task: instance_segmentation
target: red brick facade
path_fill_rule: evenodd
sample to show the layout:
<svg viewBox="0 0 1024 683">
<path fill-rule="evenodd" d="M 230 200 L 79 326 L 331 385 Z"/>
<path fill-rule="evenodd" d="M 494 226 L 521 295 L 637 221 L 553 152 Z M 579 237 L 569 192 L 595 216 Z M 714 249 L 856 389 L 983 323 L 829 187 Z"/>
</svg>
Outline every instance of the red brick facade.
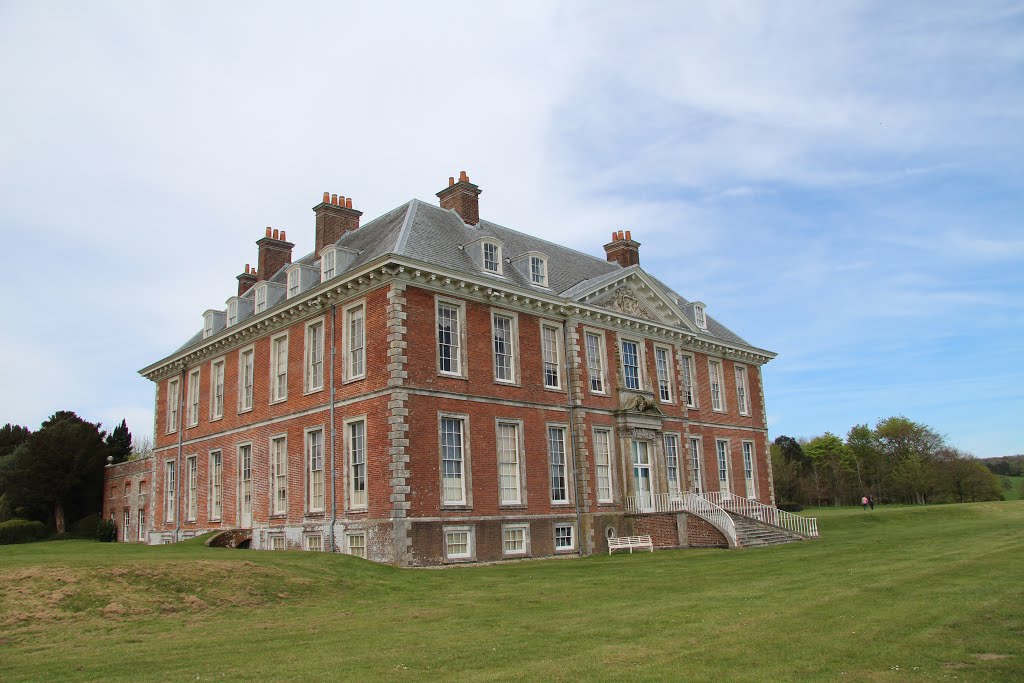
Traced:
<svg viewBox="0 0 1024 683">
<path fill-rule="evenodd" d="M 109 467 L 107 487 L 116 493 L 130 477 L 146 479 L 148 543 L 168 542 L 210 530 L 252 527 L 252 548 L 318 548 L 363 554 L 377 561 L 413 565 L 603 551 L 609 534 L 650 533 L 658 546 L 722 545 L 725 538 L 710 525 L 688 514 L 626 515 L 626 499 L 637 494 L 632 459 L 636 441 L 649 456 L 652 493 L 666 495 L 670 488 L 668 442 L 675 439 L 679 491 L 697 490 L 690 452 L 691 439 L 700 439 L 701 490 L 719 491 L 718 440 L 723 442 L 731 491 L 773 504 L 760 367 L 770 356 L 749 347 L 712 343 L 692 331 L 640 321 L 600 299 L 562 307 L 549 295 L 495 291 L 475 278 L 386 257 L 338 277 L 145 369 L 144 374 L 156 383 L 155 455 L 143 465 Z M 458 373 L 444 372 L 439 361 L 438 304 L 458 310 Z M 494 314 L 512 319 L 512 378 L 495 379 Z M 361 304 L 365 322 L 365 372 L 351 377 L 347 312 Z M 272 403 L 272 340 L 287 334 L 287 398 Z M 309 440 L 311 430 L 322 435 L 324 504 L 312 510 Z M 353 421 L 364 424 L 366 505 L 358 505 L 350 431 Z M 308 388 L 310 324 L 322 324 L 322 388 Z M 458 476 L 446 477 L 442 419 L 459 428 Z M 603 394 L 591 390 L 586 334 L 602 341 Z M 557 388 L 545 387 L 543 325 L 558 348 Z M 637 345 L 640 387 L 627 390 L 623 357 L 625 343 Z M 253 354 L 252 409 L 241 408 L 242 353 Z M 280 498 L 281 478 L 274 478 L 272 440 L 286 441 L 286 499 Z M 251 518 L 243 518 L 241 454 L 250 453 Z M 717 361 L 724 409 L 713 411 L 709 359 Z M 499 464 L 499 439 L 517 435 L 516 464 Z M 189 376 L 199 369 L 198 422 L 190 427 Z M 214 415 L 214 367 L 223 362 L 223 416 Z M 669 360 L 669 401 L 660 396 L 657 349 Z M 745 368 L 747 411 L 739 413 L 736 367 Z M 683 356 L 690 358 L 694 407 L 686 407 Z M 617 288 L 644 288 L 642 277 L 627 270 Z M 177 383 L 177 427 L 169 422 L 170 383 Z M 607 471 L 598 458 L 600 434 L 607 434 L 610 456 Z M 445 483 L 465 490 L 459 503 L 444 502 Z M 138 503 L 113 496 L 108 509 L 116 511 Z M 744 443 L 749 444 L 753 478 L 745 477 Z M 551 463 L 564 446 L 564 466 Z M 273 510 L 277 498 L 286 509 Z"/>
</svg>

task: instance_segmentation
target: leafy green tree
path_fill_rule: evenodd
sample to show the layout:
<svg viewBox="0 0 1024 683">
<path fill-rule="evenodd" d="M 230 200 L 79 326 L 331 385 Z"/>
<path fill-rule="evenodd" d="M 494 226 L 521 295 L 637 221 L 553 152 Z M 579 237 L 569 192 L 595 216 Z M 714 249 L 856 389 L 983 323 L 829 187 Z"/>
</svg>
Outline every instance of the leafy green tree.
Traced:
<svg viewBox="0 0 1024 683">
<path fill-rule="evenodd" d="M 0 430 L 0 458 L 10 455 L 13 451 L 29 437 L 31 431 L 26 427 L 15 425 L 8 423 L 3 426 Z"/>
<path fill-rule="evenodd" d="M 132 436 L 128 428 L 124 418 L 121 423 L 112 430 L 106 437 L 105 442 L 109 452 L 108 453 L 113 459 L 113 463 L 119 463 L 128 460 L 132 452 Z"/>
<path fill-rule="evenodd" d="M 891 472 L 890 483 L 896 494 L 907 502 L 923 504 L 927 502 L 936 489 L 939 481 L 936 470 L 936 456 L 939 449 L 945 445 L 943 437 L 926 425 L 912 421 L 903 416 L 895 416 L 879 421 L 874 429 L 880 449 Z"/>
<path fill-rule="evenodd" d="M 814 469 L 819 473 L 827 493 L 837 507 L 841 504 L 846 493 L 849 474 L 852 469 L 850 453 L 843 439 L 827 431 L 825 434 L 810 440 L 803 448 L 804 453 L 808 456 Z"/>
<path fill-rule="evenodd" d="M 9 505 L 16 510 L 23 509 L 32 512 L 32 518 L 44 520 L 59 533 L 65 532 L 67 518 L 75 519 L 101 510 L 104 465 L 108 450 L 104 442 L 105 435 L 96 424 L 85 421 L 71 411 L 58 411 L 11 454 L 11 462 L 0 471 L 0 485 L 6 493 Z"/>
</svg>

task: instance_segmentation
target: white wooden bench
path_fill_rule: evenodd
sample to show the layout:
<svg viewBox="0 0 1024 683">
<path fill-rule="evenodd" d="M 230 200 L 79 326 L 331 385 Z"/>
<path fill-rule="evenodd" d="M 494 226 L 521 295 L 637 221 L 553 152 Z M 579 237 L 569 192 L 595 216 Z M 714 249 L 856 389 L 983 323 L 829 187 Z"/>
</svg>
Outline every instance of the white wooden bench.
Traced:
<svg viewBox="0 0 1024 683">
<path fill-rule="evenodd" d="M 608 544 L 609 556 L 615 550 L 629 549 L 631 555 L 634 548 L 639 549 L 647 549 L 653 553 L 653 543 L 650 535 L 642 535 L 640 536 L 614 537 L 608 539 Z"/>
</svg>

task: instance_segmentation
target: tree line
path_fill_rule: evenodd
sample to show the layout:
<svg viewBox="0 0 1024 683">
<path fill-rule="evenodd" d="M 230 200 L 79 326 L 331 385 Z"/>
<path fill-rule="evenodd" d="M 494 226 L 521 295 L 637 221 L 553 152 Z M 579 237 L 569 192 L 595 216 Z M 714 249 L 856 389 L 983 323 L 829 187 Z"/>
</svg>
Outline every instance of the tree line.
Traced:
<svg viewBox="0 0 1024 683">
<path fill-rule="evenodd" d="M 72 411 L 57 411 L 34 432 L 23 426 L 7 424 L 0 430 L 0 522 L 12 519 L 36 520 L 44 523 L 52 533 L 64 534 L 70 525 L 89 516 L 100 516 L 102 509 L 104 468 L 109 456 L 115 464 L 128 459 L 132 453 L 132 436 L 124 420 L 109 433 L 103 430 L 100 424 L 86 421 Z"/>
<path fill-rule="evenodd" d="M 873 497 L 876 502 L 916 504 L 1002 500 L 1003 492 L 1000 480 L 973 456 L 946 443 L 944 437 L 927 425 L 912 421 L 902 415 L 879 420 L 873 428 L 863 424 L 853 426 L 844 438 L 829 432 L 810 439 L 798 439 L 788 436 L 779 436 L 771 446 L 776 501 L 809 505 L 844 505 L 859 504 L 863 496 Z"/>
</svg>

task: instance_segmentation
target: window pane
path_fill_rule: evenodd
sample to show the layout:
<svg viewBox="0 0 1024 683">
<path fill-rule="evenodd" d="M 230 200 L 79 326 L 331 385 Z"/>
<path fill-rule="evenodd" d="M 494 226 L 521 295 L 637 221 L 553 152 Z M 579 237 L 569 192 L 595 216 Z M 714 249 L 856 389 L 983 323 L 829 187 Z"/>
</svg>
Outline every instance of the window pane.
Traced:
<svg viewBox="0 0 1024 683">
<path fill-rule="evenodd" d="M 544 383 L 545 387 L 556 388 L 560 387 L 559 373 L 558 332 L 557 328 L 546 326 L 542 326 L 542 355 Z"/>
<path fill-rule="evenodd" d="M 599 335 L 592 333 L 586 333 L 586 345 L 588 369 L 590 380 L 590 388 L 592 392 L 604 393 L 604 381 L 603 360 L 601 352 L 601 341 Z"/>
<path fill-rule="evenodd" d="M 637 343 L 628 341 L 622 341 L 623 359 L 623 364 L 625 384 L 628 389 L 639 390 L 640 386 L 639 356 Z"/>
<path fill-rule="evenodd" d="M 596 472 L 599 502 L 611 502 L 613 498 L 612 490 L 611 471 L 610 435 L 608 431 L 594 431 Z"/>
<path fill-rule="evenodd" d="M 493 319 L 494 347 L 495 378 L 502 381 L 513 381 L 512 348 L 512 318 L 495 314 Z"/>
<path fill-rule="evenodd" d="M 450 418 L 442 418 L 441 427 L 443 504 L 465 504 L 465 493 L 463 477 L 463 451 L 462 420 Z"/>
<path fill-rule="evenodd" d="M 349 423 L 350 485 L 350 507 L 367 507 L 367 480 L 365 434 L 365 421 Z"/>
<path fill-rule="evenodd" d="M 498 453 L 500 500 L 501 504 L 516 504 L 521 503 L 518 425 L 513 423 L 498 423 Z"/>
<path fill-rule="evenodd" d="M 669 354 L 667 349 L 661 348 L 655 348 L 656 363 L 659 385 L 659 396 L 662 401 L 671 401 L 671 388 L 669 366 Z"/>
<path fill-rule="evenodd" d="M 363 375 L 365 370 L 365 333 L 364 308 L 360 306 L 349 310 L 348 339 L 348 366 L 349 377 L 358 377 Z"/>
<path fill-rule="evenodd" d="M 564 429 L 552 427 L 548 429 L 548 439 L 551 481 L 551 502 L 568 502 L 566 457 L 564 435 Z"/>
<path fill-rule="evenodd" d="M 459 351 L 460 338 L 458 308 L 440 303 L 437 310 L 439 367 L 441 371 L 458 374 L 461 369 Z"/>
</svg>

